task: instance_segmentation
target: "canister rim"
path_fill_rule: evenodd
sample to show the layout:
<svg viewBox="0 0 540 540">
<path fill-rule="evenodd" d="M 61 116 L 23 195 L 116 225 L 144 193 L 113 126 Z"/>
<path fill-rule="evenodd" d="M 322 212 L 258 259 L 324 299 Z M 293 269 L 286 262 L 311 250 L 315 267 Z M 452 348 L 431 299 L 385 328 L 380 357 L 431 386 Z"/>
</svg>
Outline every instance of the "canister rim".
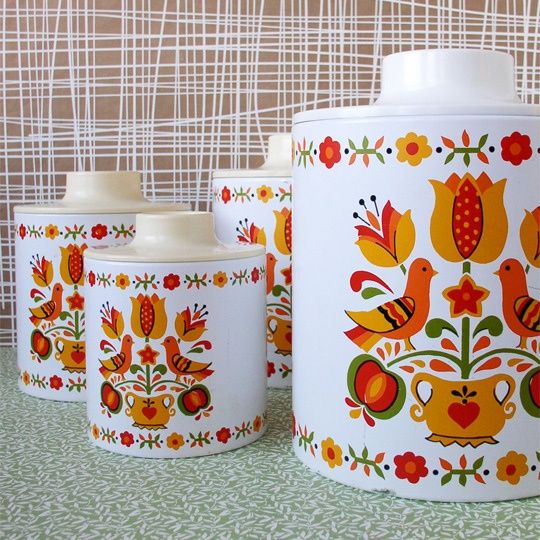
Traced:
<svg viewBox="0 0 540 540">
<path fill-rule="evenodd" d="M 14 207 L 14 214 L 58 214 L 62 215 L 77 214 L 93 215 L 94 214 L 131 214 L 143 212 L 166 211 L 187 211 L 191 209 L 190 203 L 174 203 L 143 201 L 124 206 L 118 204 L 113 206 L 89 204 L 90 205 L 72 205 L 57 201 L 57 202 L 41 204 L 16 204 Z"/>
<path fill-rule="evenodd" d="M 256 169 L 226 169 L 213 171 L 212 176 L 213 179 L 224 178 L 243 178 L 253 179 L 257 178 L 260 179 L 273 178 L 287 180 L 292 179 L 292 168 L 286 169 L 269 169 L 260 168 Z"/>
<path fill-rule="evenodd" d="M 423 117 L 434 116 L 505 116 L 528 117 L 540 117 L 540 105 L 517 103 L 502 105 L 462 105 L 412 105 L 394 106 L 384 105 L 372 105 L 316 109 L 296 113 L 293 118 L 293 125 L 316 121 L 372 118 L 381 117 L 396 117 L 419 116 Z"/>
</svg>

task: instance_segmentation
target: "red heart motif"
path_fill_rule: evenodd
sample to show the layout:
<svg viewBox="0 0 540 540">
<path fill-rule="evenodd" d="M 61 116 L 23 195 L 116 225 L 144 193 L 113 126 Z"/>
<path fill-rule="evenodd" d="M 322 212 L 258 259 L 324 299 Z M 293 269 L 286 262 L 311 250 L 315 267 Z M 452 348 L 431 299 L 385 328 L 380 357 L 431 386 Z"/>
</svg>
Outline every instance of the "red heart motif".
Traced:
<svg viewBox="0 0 540 540">
<path fill-rule="evenodd" d="M 85 352 L 83 351 L 75 351 L 71 353 L 71 358 L 76 364 L 80 364 L 84 362 L 85 360 Z"/>
<path fill-rule="evenodd" d="M 473 423 L 477 418 L 480 412 L 480 408 L 478 404 L 474 402 L 469 402 L 464 404 L 460 403 L 452 403 L 448 409 L 448 414 L 450 418 L 464 429 Z"/>
<path fill-rule="evenodd" d="M 143 407 L 142 410 L 143 415 L 150 420 L 157 414 L 157 409 L 154 407 Z"/>
</svg>

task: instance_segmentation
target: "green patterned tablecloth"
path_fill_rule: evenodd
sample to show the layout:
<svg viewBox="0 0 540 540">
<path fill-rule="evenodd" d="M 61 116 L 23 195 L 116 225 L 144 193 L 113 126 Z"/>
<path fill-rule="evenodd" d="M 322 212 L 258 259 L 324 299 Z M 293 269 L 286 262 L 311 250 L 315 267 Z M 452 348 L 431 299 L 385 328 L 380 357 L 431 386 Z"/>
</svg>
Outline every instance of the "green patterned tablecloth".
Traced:
<svg viewBox="0 0 540 540">
<path fill-rule="evenodd" d="M 311 472 L 294 457 L 290 444 L 290 391 L 272 390 L 269 397 L 269 430 L 260 441 L 238 450 L 214 456 L 182 460 L 147 460 L 120 456 L 92 447 L 86 439 L 84 405 L 46 401 L 25 396 L 17 388 L 14 350 L 0 348 L 0 538 L 163 538 L 167 537 L 204 539 L 209 538 L 373 539 L 504 539 L 540 537 L 540 498 L 503 503 L 457 504 L 414 502 L 379 493 L 362 492 L 333 482 Z"/>
</svg>

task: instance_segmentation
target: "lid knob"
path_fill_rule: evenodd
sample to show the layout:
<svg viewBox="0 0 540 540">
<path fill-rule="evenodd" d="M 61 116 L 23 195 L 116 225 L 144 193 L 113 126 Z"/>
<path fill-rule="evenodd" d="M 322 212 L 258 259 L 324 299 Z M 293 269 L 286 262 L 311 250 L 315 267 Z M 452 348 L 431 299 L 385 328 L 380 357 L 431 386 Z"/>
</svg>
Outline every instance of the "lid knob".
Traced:
<svg viewBox="0 0 540 540">
<path fill-rule="evenodd" d="M 132 243 L 134 247 L 148 246 L 149 247 L 158 246 L 165 249 L 187 251 L 204 247 L 222 246 L 215 236 L 213 214 L 209 212 L 163 212 L 136 214 L 136 236 Z"/>
<path fill-rule="evenodd" d="M 268 156 L 264 164 L 259 169 L 276 169 L 291 168 L 292 138 L 290 134 L 278 134 L 269 136 L 268 141 Z"/>
<path fill-rule="evenodd" d="M 105 172 L 71 172 L 66 174 L 66 191 L 63 199 L 63 203 L 86 205 L 94 205 L 102 207 L 117 205 L 119 198 L 123 201 L 144 202 L 145 200 L 141 190 L 141 173 L 132 171 L 107 171 Z"/>
<path fill-rule="evenodd" d="M 394 105 L 475 104 L 479 105 L 520 102 L 515 90 L 514 69 L 514 61 L 511 55 L 495 51 L 467 49 L 432 49 L 403 52 L 389 55 L 383 59 L 381 79 L 381 94 L 376 103 L 380 105 Z"/>
</svg>

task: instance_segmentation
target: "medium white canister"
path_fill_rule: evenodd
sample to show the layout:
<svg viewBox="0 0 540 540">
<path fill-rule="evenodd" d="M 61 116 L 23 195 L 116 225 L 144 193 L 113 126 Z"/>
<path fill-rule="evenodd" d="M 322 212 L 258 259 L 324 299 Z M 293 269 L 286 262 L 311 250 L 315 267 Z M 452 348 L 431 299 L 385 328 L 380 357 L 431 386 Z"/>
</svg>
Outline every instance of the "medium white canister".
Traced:
<svg viewBox="0 0 540 540">
<path fill-rule="evenodd" d="M 85 252 L 87 299 L 85 312 L 87 319 L 87 357 L 89 437 L 94 444 L 109 451 L 143 457 L 189 457 L 216 453 L 240 447 L 258 439 L 265 432 L 266 380 L 264 323 L 265 319 L 264 250 L 261 246 L 226 246 L 218 242 L 214 234 L 212 213 L 172 212 L 168 213 L 137 215 L 137 236 L 130 245 L 100 250 L 94 249 Z M 99 282 L 101 276 L 110 276 L 110 282 L 102 287 Z"/>
<path fill-rule="evenodd" d="M 118 245 L 130 242 L 135 236 L 135 213 L 168 209 L 187 210 L 189 205 L 151 203 L 144 198 L 141 189 L 141 175 L 137 172 L 73 172 L 67 174 L 65 196 L 52 204 L 15 206 L 16 242 L 17 361 L 19 372 L 19 388 L 25 393 L 42 398 L 66 401 L 80 401 L 85 399 L 86 389 L 85 362 L 86 364 L 83 277 L 83 254 L 87 247 Z M 105 276 L 97 285 L 104 286 L 109 278 Z"/>
<path fill-rule="evenodd" d="M 216 222 L 216 235 L 224 242 L 256 243 L 266 247 L 267 316 L 266 324 L 267 346 L 267 372 L 269 386 L 281 388 L 290 386 L 292 369 L 292 326 L 291 315 L 292 281 L 291 263 L 292 249 L 292 231 L 291 138 L 289 134 L 269 136 L 268 157 L 264 165 L 257 169 L 239 170 L 221 170 L 213 172 L 213 210 Z"/>
<path fill-rule="evenodd" d="M 509 55 L 491 51 L 433 50 L 401 53 L 384 58 L 381 96 L 374 106 L 319 110 L 296 114 L 292 137 L 297 148 L 294 170 L 294 328 L 293 424 L 295 453 L 309 467 L 340 482 L 370 490 L 386 490 L 404 497 L 450 501 L 479 501 L 508 499 L 538 495 L 540 388 L 539 346 L 540 340 L 539 266 L 540 208 L 540 108 L 520 103 L 515 93 L 513 61 Z"/>
</svg>

